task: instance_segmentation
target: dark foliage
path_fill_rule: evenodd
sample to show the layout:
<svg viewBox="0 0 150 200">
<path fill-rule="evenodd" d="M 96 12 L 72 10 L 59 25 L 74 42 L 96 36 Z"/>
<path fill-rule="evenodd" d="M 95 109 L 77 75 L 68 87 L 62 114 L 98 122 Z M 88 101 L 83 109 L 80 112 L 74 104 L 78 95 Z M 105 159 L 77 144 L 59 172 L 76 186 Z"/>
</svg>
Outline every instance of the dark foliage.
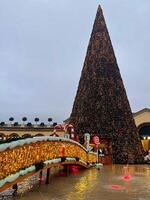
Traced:
<svg viewBox="0 0 150 200">
<path fill-rule="evenodd" d="M 33 123 L 29 122 L 28 121 L 27 126 L 31 127 L 33 125 L 31 124 Z"/>
<path fill-rule="evenodd" d="M 70 118 L 70 122 L 74 125 L 76 132 L 88 132 L 91 134 L 98 134 L 102 138 L 112 138 L 112 149 L 113 159 L 114 163 L 130 163 L 141 162 L 143 159 L 143 151 L 139 136 L 137 132 L 135 124 L 126 93 L 120 73 L 116 60 L 113 49 L 103 15 L 101 8 L 99 6 L 95 21 L 84 64 L 75 100 Z"/>
<path fill-rule="evenodd" d="M 57 122 L 54 122 L 53 125 L 54 128 L 57 124 Z"/>
<path fill-rule="evenodd" d="M 48 122 L 52 122 L 52 118 L 48 118 Z"/>
<path fill-rule="evenodd" d="M 39 122 L 39 118 L 36 117 L 34 120 L 35 122 Z"/>
<path fill-rule="evenodd" d="M 27 117 L 23 117 L 22 120 L 23 122 L 27 121 Z"/>
<path fill-rule="evenodd" d="M 45 126 L 44 122 L 42 122 L 41 121 L 40 126 Z"/>
<path fill-rule="evenodd" d="M 15 118 L 11 117 L 10 116 L 9 121 L 13 122 L 11 121 L 14 121 L 14 119 Z"/>
<path fill-rule="evenodd" d="M 14 122 L 14 126 L 18 126 L 20 124 L 18 122 Z"/>
<path fill-rule="evenodd" d="M 4 126 L 5 124 L 5 122 L 0 122 L 0 126 Z"/>
</svg>

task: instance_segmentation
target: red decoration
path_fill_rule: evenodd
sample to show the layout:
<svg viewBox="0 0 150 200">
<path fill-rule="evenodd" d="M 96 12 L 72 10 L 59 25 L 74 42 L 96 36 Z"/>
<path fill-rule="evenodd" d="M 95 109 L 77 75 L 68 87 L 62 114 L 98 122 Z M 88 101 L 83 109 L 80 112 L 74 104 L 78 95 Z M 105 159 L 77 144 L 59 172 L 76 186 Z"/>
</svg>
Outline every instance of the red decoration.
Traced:
<svg viewBox="0 0 150 200">
<path fill-rule="evenodd" d="M 111 188 L 115 190 L 121 189 L 121 186 L 117 185 L 112 185 L 112 187 Z"/>
<path fill-rule="evenodd" d="M 128 180 L 129 182 L 132 178 L 131 175 L 127 175 L 122 177 L 123 180 Z"/>
<path fill-rule="evenodd" d="M 71 174 L 76 174 L 80 171 L 80 167 L 78 166 L 72 165 L 71 167 L 70 165 L 70 171 L 73 173 Z"/>
<path fill-rule="evenodd" d="M 129 171 L 128 165 L 123 168 L 124 170 L 124 174 L 122 178 L 122 179 L 128 181 L 126 180 L 130 181 L 132 178 L 132 177 Z"/>
<path fill-rule="evenodd" d="M 65 147 L 64 148 L 63 146 L 61 151 L 63 157 L 65 153 Z"/>
<path fill-rule="evenodd" d="M 96 145 L 100 144 L 99 137 L 98 136 L 94 136 L 93 139 L 93 143 Z"/>
<path fill-rule="evenodd" d="M 74 140 L 75 135 L 74 134 L 72 131 L 71 135 L 71 139 Z"/>
<path fill-rule="evenodd" d="M 76 141 L 79 142 L 79 137 L 80 136 L 76 135 Z"/>
</svg>

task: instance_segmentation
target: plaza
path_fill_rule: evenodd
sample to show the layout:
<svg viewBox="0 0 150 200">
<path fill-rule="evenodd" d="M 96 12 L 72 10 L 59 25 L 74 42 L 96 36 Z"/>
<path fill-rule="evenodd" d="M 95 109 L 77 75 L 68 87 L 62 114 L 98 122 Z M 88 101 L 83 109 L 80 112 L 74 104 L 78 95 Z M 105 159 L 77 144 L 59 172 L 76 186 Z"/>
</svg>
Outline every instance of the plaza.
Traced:
<svg viewBox="0 0 150 200">
<path fill-rule="evenodd" d="M 149 200 L 150 158 L 150 108 L 145 108 L 133 113 L 130 104 L 120 69 L 116 58 L 114 49 L 104 16 L 104 9 L 99 4 L 97 11 L 84 62 L 78 86 L 70 114 L 67 120 L 61 123 L 52 123 L 52 118 L 48 118 L 48 123 L 39 122 L 39 118 L 35 118 L 35 122 L 27 122 L 28 116 L 22 118 L 23 123 L 14 121 L 14 116 L 9 118 L 9 123 L 2 121 L 0 123 L 0 199 L 4 200 L 8 198 L 12 199 L 29 200 L 38 200 L 56 199 L 73 200 L 77 199 L 86 200 L 91 200 L 100 199 L 107 200 L 120 199 L 121 194 L 123 200 Z M 63 108 L 63 98 L 61 101 Z M 58 80 L 56 75 L 55 80 Z M 40 110 L 40 107 L 35 108 Z"/>
</svg>

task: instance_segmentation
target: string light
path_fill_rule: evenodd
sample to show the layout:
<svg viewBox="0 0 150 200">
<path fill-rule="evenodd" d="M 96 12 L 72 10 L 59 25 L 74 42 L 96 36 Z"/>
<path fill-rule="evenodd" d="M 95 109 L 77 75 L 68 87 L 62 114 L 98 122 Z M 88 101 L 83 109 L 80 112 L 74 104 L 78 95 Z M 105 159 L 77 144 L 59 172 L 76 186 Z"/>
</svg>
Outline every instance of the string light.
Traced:
<svg viewBox="0 0 150 200">
<path fill-rule="evenodd" d="M 26 144 L 24 146 L 20 146 L 16 147 L 13 149 L 6 149 L 5 151 L 1 152 L 0 153 L 0 167 L 1 165 L 0 172 L 0 179 L 3 179 L 8 176 L 17 172 L 22 169 L 24 169 L 42 161 L 44 161 L 57 158 L 66 157 L 74 158 L 78 157 L 79 159 L 84 161 L 87 163 L 92 163 L 96 162 L 96 155 L 93 153 L 89 153 L 89 154 L 82 148 L 80 146 L 70 142 L 66 141 L 43 141 L 41 142 Z"/>
</svg>

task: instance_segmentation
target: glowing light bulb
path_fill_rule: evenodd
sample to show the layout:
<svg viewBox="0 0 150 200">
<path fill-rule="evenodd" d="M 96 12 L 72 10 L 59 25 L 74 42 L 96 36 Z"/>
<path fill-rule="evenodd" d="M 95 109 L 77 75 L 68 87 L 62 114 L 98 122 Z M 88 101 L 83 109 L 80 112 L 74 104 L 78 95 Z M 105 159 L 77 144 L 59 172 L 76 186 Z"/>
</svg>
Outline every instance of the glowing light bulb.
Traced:
<svg viewBox="0 0 150 200">
<path fill-rule="evenodd" d="M 121 186 L 117 185 L 112 185 L 111 188 L 115 190 L 121 189 Z"/>
</svg>

